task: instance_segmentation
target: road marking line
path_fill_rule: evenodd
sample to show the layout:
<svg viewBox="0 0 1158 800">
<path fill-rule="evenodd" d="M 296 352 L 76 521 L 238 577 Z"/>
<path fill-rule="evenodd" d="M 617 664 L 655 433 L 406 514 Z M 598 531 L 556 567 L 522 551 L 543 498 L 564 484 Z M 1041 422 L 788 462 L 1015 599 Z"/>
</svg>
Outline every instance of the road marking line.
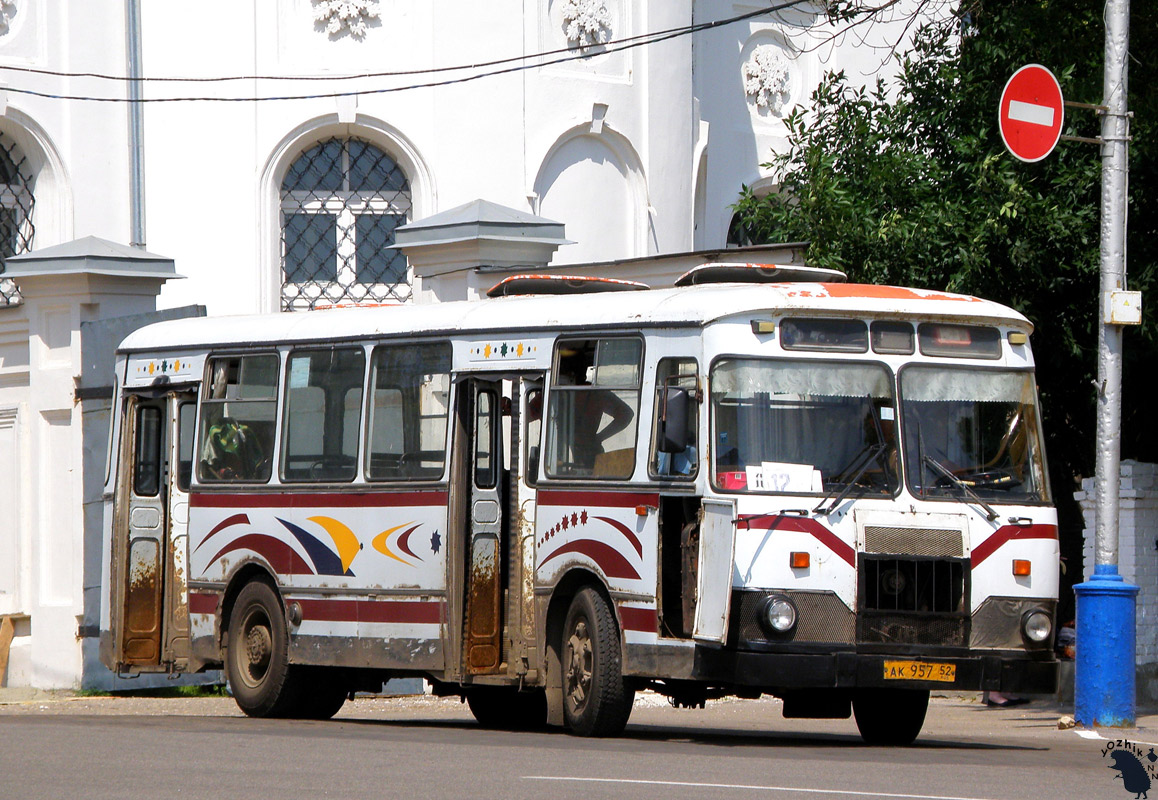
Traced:
<svg viewBox="0 0 1158 800">
<path fill-rule="evenodd" d="M 790 792 L 831 795 L 898 798 L 902 800 L 987 800 L 987 798 L 908 794 L 829 789 L 733 784 L 632 779 L 600 778 L 559 776 L 521 776 L 526 780 L 602 783 L 610 783 L 689 788 L 734 789 L 749 791 Z"/>
<path fill-rule="evenodd" d="M 1050 127 L 1052 127 L 1054 120 L 1054 111 L 1052 107 L 1033 104 L 1011 99 L 1007 116 L 1012 120 Z"/>
<path fill-rule="evenodd" d="M 1117 737 L 1113 739 L 1103 736 L 1095 730 L 1079 729 L 1074 729 L 1074 732 L 1080 737 L 1091 740 L 1110 741 L 1120 738 L 1125 739 L 1133 744 L 1144 745 L 1154 747 L 1158 747 L 1158 743 L 1132 739 L 1127 736 Z"/>
</svg>

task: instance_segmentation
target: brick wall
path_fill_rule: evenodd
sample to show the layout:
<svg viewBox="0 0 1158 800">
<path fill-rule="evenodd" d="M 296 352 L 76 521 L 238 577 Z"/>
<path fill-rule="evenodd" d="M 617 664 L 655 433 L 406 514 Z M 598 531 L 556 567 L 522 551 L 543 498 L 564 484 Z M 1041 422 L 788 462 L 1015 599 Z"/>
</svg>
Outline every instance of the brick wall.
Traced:
<svg viewBox="0 0 1158 800">
<path fill-rule="evenodd" d="M 1140 666 L 1158 664 L 1158 465 L 1125 460 L 1121 464 L 1120 507 L 1119 512 L 1119 573 L 1128 581 L 1140 587 L 1137 599 L 1136 634 L 1137 638 L 1136 663 Z M 1094 572 L 1095 504 L 1095 479 L 1087 478 L 1082 481 L 1082 490 L 1074 495 L 1083 509 L 1085 524 L 1083 548 L 1084 576 L 1088 579 Z"/>
</svg>

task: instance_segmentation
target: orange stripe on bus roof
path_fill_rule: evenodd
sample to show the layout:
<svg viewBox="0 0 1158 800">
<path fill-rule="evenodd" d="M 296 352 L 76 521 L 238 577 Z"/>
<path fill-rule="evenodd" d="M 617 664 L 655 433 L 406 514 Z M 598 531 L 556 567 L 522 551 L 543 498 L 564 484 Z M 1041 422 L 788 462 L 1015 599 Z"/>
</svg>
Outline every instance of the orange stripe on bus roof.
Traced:
<svg viewBox="0 0 1158 800">
<path fill-rule="evenodd" d="M 979 298 L 961 295 L 956 295 L 930 290 L 923 290 L 892 286 L 861 284 L 831 283 L 821 283 L 823 288 L 828 296 L 834 298 L 857 298 L 899 300 L 940 300 L 974 302 L 982 302 Z M 809 290 L 802 289 L 795 291 L 789 290 L 789 296 L 810 296 Z"/>
</svg>

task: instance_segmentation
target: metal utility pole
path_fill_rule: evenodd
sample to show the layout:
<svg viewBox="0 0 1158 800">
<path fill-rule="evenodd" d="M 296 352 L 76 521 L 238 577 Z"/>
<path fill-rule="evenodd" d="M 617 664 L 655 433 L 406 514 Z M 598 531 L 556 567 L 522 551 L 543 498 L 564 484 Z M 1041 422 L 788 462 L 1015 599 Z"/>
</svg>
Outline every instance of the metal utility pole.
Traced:
<svg viewBox="0 0 1158 800">
<path fill-rule="evenodd" d="M 126 39 L 129 103 L 130 215 L 130 245 L 144 250 L 145 244 L 145 208 L 144 197 L 145 189 L 144 168 L 143 111 L 141 84 L 141 43 L 140 0 L 126 0 Z"/>
<path fill-rule="evenodd" d="M 1140 323 L 1141 301 L 1139 293 L 1125 291 L 1126 265 L 1126 213 L 1129 125 L 1127 106 L 1127 56 L 1129 36 L 1129 0 L 1106 0 L 1104 14 L 1106 24 L 1103 115 L 1101 134 L 1102 161 L 1100 326 L 1097 397 L 1095 573 L 1074 589 L 1077 597 L 1077 655 L 1075 679 L 1075 718 L 1082 726 L 1135 726 L 1135 597 L 1140 588 L 1125 582 L 1118 572 L 1118 544 L 1122 362 L 1122 325 Z"/>
</svg>

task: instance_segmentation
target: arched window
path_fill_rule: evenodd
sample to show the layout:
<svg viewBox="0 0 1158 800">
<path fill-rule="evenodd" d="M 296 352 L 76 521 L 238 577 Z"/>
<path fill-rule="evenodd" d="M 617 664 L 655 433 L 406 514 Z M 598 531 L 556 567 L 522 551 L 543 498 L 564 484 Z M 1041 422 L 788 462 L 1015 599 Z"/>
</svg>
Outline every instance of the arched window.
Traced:
<svg viewBox="0 0 1158 800">
<path fill-rule="evenodd" d="M 4 261 L 9 257 L 31 251 L 35 230 L 32 222 L 34 201 L 33 187 L 34 183 L 26 158 L 16 145 L 6 136 L 0 133 L 0 273 L 4 272 Z M 0 307 L 21 302 L 21 297 L 15 283 L 0 276 Z"/>
<path fill-rule="evenodd" d="M 291 165 L 281 185 L 282 310 L 304 310 L 337 303 L 405 302 L 412 296 L 406 257 L 399 251 L 387 248 L 394 243 L 394 229 L 406 223 L 411 210 L 411 193 L 408 178 L 388 154 L 365 140 L 354 138 L 331 138 L 306 149 Z"/>
</svg>

